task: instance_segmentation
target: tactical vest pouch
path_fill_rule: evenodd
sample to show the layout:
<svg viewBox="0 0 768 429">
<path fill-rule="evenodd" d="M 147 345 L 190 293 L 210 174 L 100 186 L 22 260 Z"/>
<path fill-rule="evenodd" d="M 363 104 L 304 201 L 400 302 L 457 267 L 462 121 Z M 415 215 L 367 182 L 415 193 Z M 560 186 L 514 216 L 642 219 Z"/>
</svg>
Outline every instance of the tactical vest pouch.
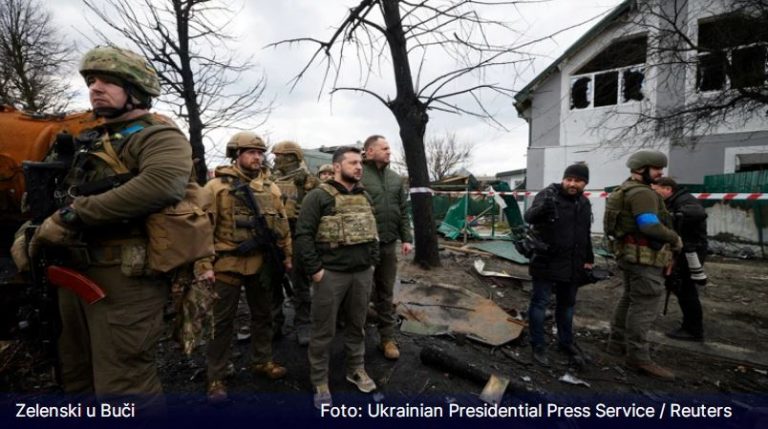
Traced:
<svg viewBox="0 0 768 429">
<path fill-rule="evenodd" d="M 165 273 L 202 258 L 214 256 L 212 219 L 209 209 L 212 205 L 209 195 L 191 177 L 186 188 L 184 197 L 181 201 L 147 217 L 145 225 L 149 245 L 122 245 L 120 259 L 121 271 L 127 276 L 147 275 L 152 270 Z M 101 159 L 115 174 L 124 175 L 131 173 L 114 148 L 109 137 L 105 136 L 102 142 L 103 152 L 94 152 L 89 154 Z M 154 124 L 148 127 L 137 126 L 129 129 L 125 136 L 136 133 L 152 133 L 165 130 L 179 130 L 174 126 L 163 124 Z"/>
<path fill-rule="evenodd" d="M 180 266 L 192 263 L 196 260 L 214 255 L 213 231 L 213 223 L 210 211 L 211 203 L 210 198 L 204 190 L 191 179 L 187 186 L 184 199 L 176 204 L 168 207 L 147 217 L 146 227 L 149 238 L 149 245 L 147 251 L 148 266 L 153 270 L 164 272 L 168 272 Z"/>
<path fill-rule="evenodd" d="M 121 262 L 121 270 L 122 274 L 128 277 L 135 277 L 144 276 L 149 274 L 147 264 L 147 246 L 143 243 L 135 243 L 133 244 L 125 244 L 121 246 L 121 252 L 120 256 Z"/>
<path fill-rule="evenodd" d="M 661 268 L 668 266 L 672 259 L 673 255 L 669 244 L 665 244 L 658 250 L 653 249 L 641 240 L 632 239 L 632 236 L 628 236 L 618 244 L 617 258 L 629 263 L 657 267 Z"/>
<path fill-rule="evenodd" d="M 370 204 L 365 196 L 361 194 L 353 195 L 343 195 L 330 185 L 322 184 L 319 187 L 334 197 L 334 214 L 322 217 L 315 237 L 317 242 L 328 243 L 332 248 L 369 242 L 378 241 L 377 227 L 375 218 Z"/>
</svg>

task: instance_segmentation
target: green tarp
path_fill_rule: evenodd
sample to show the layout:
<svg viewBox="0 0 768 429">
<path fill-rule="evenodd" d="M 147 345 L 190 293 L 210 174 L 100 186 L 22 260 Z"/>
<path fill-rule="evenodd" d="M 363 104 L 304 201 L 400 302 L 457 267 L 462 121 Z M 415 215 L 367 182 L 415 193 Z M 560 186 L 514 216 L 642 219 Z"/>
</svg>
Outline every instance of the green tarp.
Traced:
<svg viewBox="0 0 768 429">
<path fill-rule="evenodd" d="M 509 241 L 495 240 L 489 240 L 483 242 L 468 244 L 469 247 L 484 251 L 519 264 L 528 264 L 529 260 L 517 251 L 513 242 Z"/>
</svg>

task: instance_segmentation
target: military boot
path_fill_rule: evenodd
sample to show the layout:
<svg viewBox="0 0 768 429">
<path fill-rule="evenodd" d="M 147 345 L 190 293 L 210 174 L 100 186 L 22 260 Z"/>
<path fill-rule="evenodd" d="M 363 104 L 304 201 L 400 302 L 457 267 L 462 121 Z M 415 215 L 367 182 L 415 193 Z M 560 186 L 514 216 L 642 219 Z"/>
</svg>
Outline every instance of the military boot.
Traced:
<svg viewBox="0 0 768 429">
<path fill-rule="evenodd" d="M 400 352 L 395 341 L 393 340 L 382 340 L 379 346 L 379 348 L 383 353 L 386 359 L 393 360 L 397 360 L 400 356 Z"/>
<path fill-rule="evenodd" d="M 213 380 L 208 384 L 207 393 L 208 402 L 212 404 L 220 404 L 227 401 L 228 397 L 226 387 L 222 380 Z"/>
<path fill-rule="evenodd" d="M 263 375 L 272 380 L 276 380 L 284 377 L 287 373 L 287 369 L 279 364 L 273 361 L 257 364 L 253 364 L 252 369 L 255 374 Z"/>
<path fill-rule="evenodd" d="M 319 410 L 324 406 L 322 405 L 332 406 L 332 397 L 329 388 L 328 384 L 322 384 L 314 387 L 313 403 L 315 408 Z"/>
<path fill-rule="evenodd" d="M 671 381 L 675 379 L 674 373 L 652 361 L 639 361 L 627 360 L 627 366 L 638 371 L 638 372 L 661 379 Z"/>
</svg>

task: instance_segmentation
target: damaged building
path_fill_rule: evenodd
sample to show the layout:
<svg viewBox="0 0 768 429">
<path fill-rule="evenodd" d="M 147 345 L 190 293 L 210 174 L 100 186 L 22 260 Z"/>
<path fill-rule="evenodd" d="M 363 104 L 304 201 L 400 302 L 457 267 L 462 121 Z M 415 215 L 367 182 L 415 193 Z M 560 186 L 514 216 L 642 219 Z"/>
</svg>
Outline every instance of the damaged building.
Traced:
<svg viewBox="0 0 768 429">
<path fill-rule="evenodd" d="M 756 102 L 766 92 L 768 73 L 768 29 L 765 12 L 749 9 L 749 2 L 652 0 L 644 1 L 627 0 L 615 8 L 518 93 L 515 106 L 530 127 L 527 163 L 527 189 L 541 189 L 549 183 L 559 181 L 564 168 L 572 163 L 584 162 L 593 167 L 589 188 L 598 190 L 617 185 L 627 177 L 626 158 L 638 148 L 655 148 L 669 155 L 668 175 L 685 184 L 704 184 L 707 176 L 768 170 L 768 125 L 765 101 Z M 603 219 L 604 200 L 594 199 L 593 204 L 594 219 Z M 758 220 L 757 227 L 749 233 L 754 241 L 766 233 L 765 223 Z M 762 189 L 739 189 L 707 192 L 766 192 Z M 708 116 L 691 113 L 703 108 L 713 109 Z M 603 232 L 599 221 L 593 224 L 593 232 Z M 730 106 L 719 111 L 712 108 L 720 104 Z M 765 187 L 763 174 L 756 185 Z M 667 115 L 669 121 L 652 120 Z"/>
</svg>

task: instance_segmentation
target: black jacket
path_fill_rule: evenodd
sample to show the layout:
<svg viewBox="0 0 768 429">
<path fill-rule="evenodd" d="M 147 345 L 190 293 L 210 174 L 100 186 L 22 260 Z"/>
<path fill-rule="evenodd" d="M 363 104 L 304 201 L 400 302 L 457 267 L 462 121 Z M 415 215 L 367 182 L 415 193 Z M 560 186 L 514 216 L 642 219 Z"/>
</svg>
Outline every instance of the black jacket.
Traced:
<svg viewBox="0 0 768 429">
<path fill-rule="evenodd" d="M 534 254 L 529 266 L 529 271 L 532 277 L 563 282 L 579 282 L 584 273 L 583 267 L 585 263 L 594 263 L 594 257 L 591 240 L 591 232 L 592 214 L 590 201 L 581 194 L 572 197 L 563 193 L 561 184 L 553 183 L 535 197 L 531 206 L 525 213 L 525 221 L 532 225 L 538 237 L 550 247 L 545 254 Z M 554 207 L 554 211 L 547 207 Z"/>
<path fill-rule="evenodd" d="M 706 254 L 707 246 L 707 229 L 706 222 L 707 214 L 700 202 L 684 188 L 680 188 L 671 196 L 665 200 L 665 204 L 673 219 L 673 225 L 674 229 L 680 236 L 683 242 L 683 252 L 696 252 Z"/>
</svg>

